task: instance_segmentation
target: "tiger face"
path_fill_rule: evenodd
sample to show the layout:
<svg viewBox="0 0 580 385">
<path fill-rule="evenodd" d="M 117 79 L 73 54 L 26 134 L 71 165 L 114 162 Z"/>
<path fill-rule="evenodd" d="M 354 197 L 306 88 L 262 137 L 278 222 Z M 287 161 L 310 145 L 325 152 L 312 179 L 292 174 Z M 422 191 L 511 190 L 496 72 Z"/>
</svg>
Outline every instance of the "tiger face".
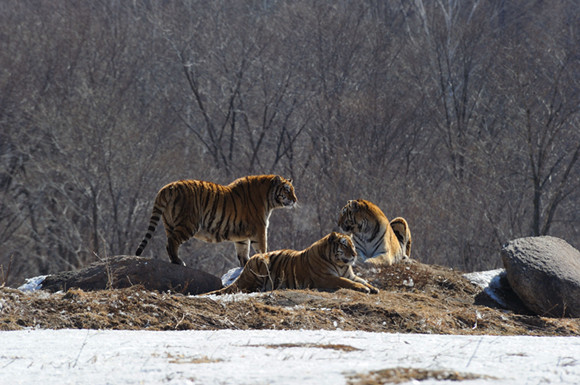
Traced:
<svg viewBox="0 0 580 385">
<path fill-rule="evenodd" d="M 275 202 L 281 207 L 288 208 L 292 208 L 297 202 L 297 198 L 295 194 L 294 188 L 292 184 L 292 179 L 286 179 L 279 177 L 279 185 L 275 192 L 276 193 L 275 198 Z"/>
<path fill-rule="evenodd" d="M 333 263 L 339 266 L 352 266 L 356 263 L 357 253 L 355 247 L 350 237 L 346 235 L 334 232 L 330 235 L 329 241 L 332 245 L 330 258 Z"/>
<path fill-rule="evenodd" d="M 365 264 L 380 265 L 390 265 L 409 258 L 411 249 L 411 235 L 408 224 L 404 218 L 398 217 L 390 222 L 380 208 L 371 202 L 361 199 L 348 201 L 339 214 L 338 226 L 345 232 L 351 235 L 356 248 L 358 259 Z"/>
<path fill-rule="evenodd" d="M 363 232 L 368 220 L 365 214 L 368 210 L 368 207 L 363 200 L 349 200 L 345 206 L 341 210 L 338 222 L 339 227 L 345 232 L 350 234 Z"/>
</svg>

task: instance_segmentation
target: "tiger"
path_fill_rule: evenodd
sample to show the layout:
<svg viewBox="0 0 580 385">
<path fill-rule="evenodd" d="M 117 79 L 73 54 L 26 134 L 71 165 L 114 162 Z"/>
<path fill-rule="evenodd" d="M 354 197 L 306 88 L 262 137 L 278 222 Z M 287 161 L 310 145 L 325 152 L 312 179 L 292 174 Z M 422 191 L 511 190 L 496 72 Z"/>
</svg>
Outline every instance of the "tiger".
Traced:
<svg viewBox="0 0 580 385">
<path fill-rule="evenodd" d="M 359 199 L 357 200 L 349 200 L 342 209 L 339 216 L 338 225 L 343 231 L 352 236 L 359 258 L 363 265 L 372 266 L 391 265 L 403 261 L 410 262 L 412 240 L 410 231 L 407 221 L 401 217 L 397 217 L 390 222 L 378 206 L 366 200 Z"/>
<path fill-rule="evenodd" d="M 291 250 L 287 249 L 254 255 L 245 266 L 237 279 L 230 286 L 206 294 L 229 294 L 239 292 L 249 293 L 247 292 L 267 291 L 279 289 L 310 289 L 333 290 L 345 288 L 368 293 L 376 294 L 380 291 L 363 279 L 355 275 L 352 267 L 355 262 L 357 254 L 350 236 L 336 232 L 332 232 L 302 251 Z"/>
<path fill-rule="evenodd" d="M 258 175 L 239 178 L 228 185 L 221 185 L 211 182 L 196 180 L 181 180 L 167 184 L 159 190 L 155 199 L 148 229 L 136 252 L 137 257 L 141 254 L 154 233 L 160 219 L 162 217 L 167 237 L 166 251 L 171 262 L 175 264 L 186 265 L 178 256 L 178 247 L 192 237 L 210 243 L 218 243 L 224 241 L 234 242 L 236 253 L 241 266 L 245 265 L 250 255 L 250 244 L 258 252 L 263 253 L 267 252 L 267 232 L 271 211 L 278 208 L 291 208 L 298 204 L 291 178 L 287 179 L 277 175 Z"/>
</svg>

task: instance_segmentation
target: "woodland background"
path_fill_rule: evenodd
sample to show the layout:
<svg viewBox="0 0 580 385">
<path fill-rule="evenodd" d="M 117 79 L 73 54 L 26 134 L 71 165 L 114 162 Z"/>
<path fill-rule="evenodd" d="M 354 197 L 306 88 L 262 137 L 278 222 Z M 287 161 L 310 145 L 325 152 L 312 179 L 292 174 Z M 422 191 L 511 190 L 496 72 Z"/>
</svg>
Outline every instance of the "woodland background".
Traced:
<svg viewBox="0 0 580 385">
<path fill-rule="evenodd" d="M 389 218 L 405 216 L 413 232 L 413 258 L 468 271 L 500 267 L 499 249 L 508 239 L 544 233 L 560 237 L 579 247 L 580 216 L 580 8 L 575 0 L 293 1 L 200 1 L 190 0 L 158 1 L 2 0 L 0 8 L 0 284 L 17 285 L 26 277 L 73 269 L 112 255 L 133 254 L 146 230 L 155 194 L 164 184 L 181 178 L 200 179 L 226 184 L 243 175 L 271 173 L 293 178 L 300 207 L 272 213 L 268 248 L 304 248 L 336 227 L 338 212 L 348 199 L 365 198 L 378 204 Z M 187 264 L 217 274 L 237 265 L 232 244 L 210 245 L 192 239 L 179 250 Z M 143 255 L 165 258 L 165 235 L 161 226 Z"/>
</svg>

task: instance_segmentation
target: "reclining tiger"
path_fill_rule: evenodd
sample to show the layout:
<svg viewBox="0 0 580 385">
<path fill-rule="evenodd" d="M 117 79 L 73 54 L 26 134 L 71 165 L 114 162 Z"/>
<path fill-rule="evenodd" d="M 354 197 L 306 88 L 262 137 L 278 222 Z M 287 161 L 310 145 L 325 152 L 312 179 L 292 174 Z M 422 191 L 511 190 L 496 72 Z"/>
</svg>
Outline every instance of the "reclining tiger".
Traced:
<svg viewBox="0 0 580 385">
<path fill-rule="evenodd" d="M 281 250 L 255 255 L 248 261 L 238 278 L 229 286 L 206 294 L 226 294 L 240 292 L 268 291 L 278 289 L 312 289 L 333 290 L 344 288 L 375 294 L 379 291 L 363 279 L 355 275 L 352 268 L 356 259 L 356 251 L 350 237 L 339 233 L 333 232 L 301 251 L 291 250 Z"/>
<path fill-rule="evenodd" d="M 390 265 L 403 261 L 410 261 L 411 247 L 412 242 L 410 229 L 405 219 L 400 217 L 395 218 L 390 222 L 380 208 L 371 202 L 360 199 L 358 200 L 350 200 L 342 209 L 339 217 L 338 224 L 343 231 L 352 236 L 358 254 L 359 260 L 363 264 L 375 266 Z"/>
<path fill-rule="evenodd" d="M 224 241 L 234 242 L 237 256 L 241 266 L 245 265 L 250 255 L 250 245 L 259 253 L 267 253 L 267 232 L 271 211 L 278 208 L 293 208 L 297 200 L 291 180 L 275 175 L 259 175 L 240 178 L 225 186 L 210 182 L 195 180 L 180 180 L 166 185 L 157 193 L 147 232 L 136 252 L 137 257 L 141 254 L 154 233 L 160 219 L 162 218 L 167 237 L 166 249 L 171 263 L 185 265 L 178 255 L 178 247 L 192 237 L 210 243 L 218 243 Z"/>
</svg>

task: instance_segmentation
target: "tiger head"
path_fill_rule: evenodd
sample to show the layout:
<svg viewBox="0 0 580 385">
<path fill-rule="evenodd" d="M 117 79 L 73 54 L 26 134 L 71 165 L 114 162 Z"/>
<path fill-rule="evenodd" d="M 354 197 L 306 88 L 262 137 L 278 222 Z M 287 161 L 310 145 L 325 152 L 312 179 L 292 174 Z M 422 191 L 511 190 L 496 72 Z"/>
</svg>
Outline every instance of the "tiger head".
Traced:
<svg viewBox="0 0 580 385">
<path fill-rule="evenodd" d="M 286 179 L 277 175 L 274 180 L 274 201 L 278 207 L 291 208 L 297 203 L 297 198 L 295 194 L 294 188 L 292 184 L 292 179 Z"/>
<path fill-rule="evenodd" d="M 333 232 L 327 236 L 328 238 L 329 252 L 327 256 L 332 263 L 338 266 L 344 266 L 348 265 L 352 266 L 355 264 L 357 256 L 356 250 L 350 236 L 335 232 Z"/>
<path fill-rule="evenodd" d="M 362 233 L 371 228 L 372 222 L 376 221 L 376 218 L 380 218 L 384 216 L 379 208 L 370 202 L 362 199 L 356 200 L 349 200 L 345 206 L 342 209 L 339 216 L 338 225 L 343 231 L 349 234 Z"/>
</svg>

